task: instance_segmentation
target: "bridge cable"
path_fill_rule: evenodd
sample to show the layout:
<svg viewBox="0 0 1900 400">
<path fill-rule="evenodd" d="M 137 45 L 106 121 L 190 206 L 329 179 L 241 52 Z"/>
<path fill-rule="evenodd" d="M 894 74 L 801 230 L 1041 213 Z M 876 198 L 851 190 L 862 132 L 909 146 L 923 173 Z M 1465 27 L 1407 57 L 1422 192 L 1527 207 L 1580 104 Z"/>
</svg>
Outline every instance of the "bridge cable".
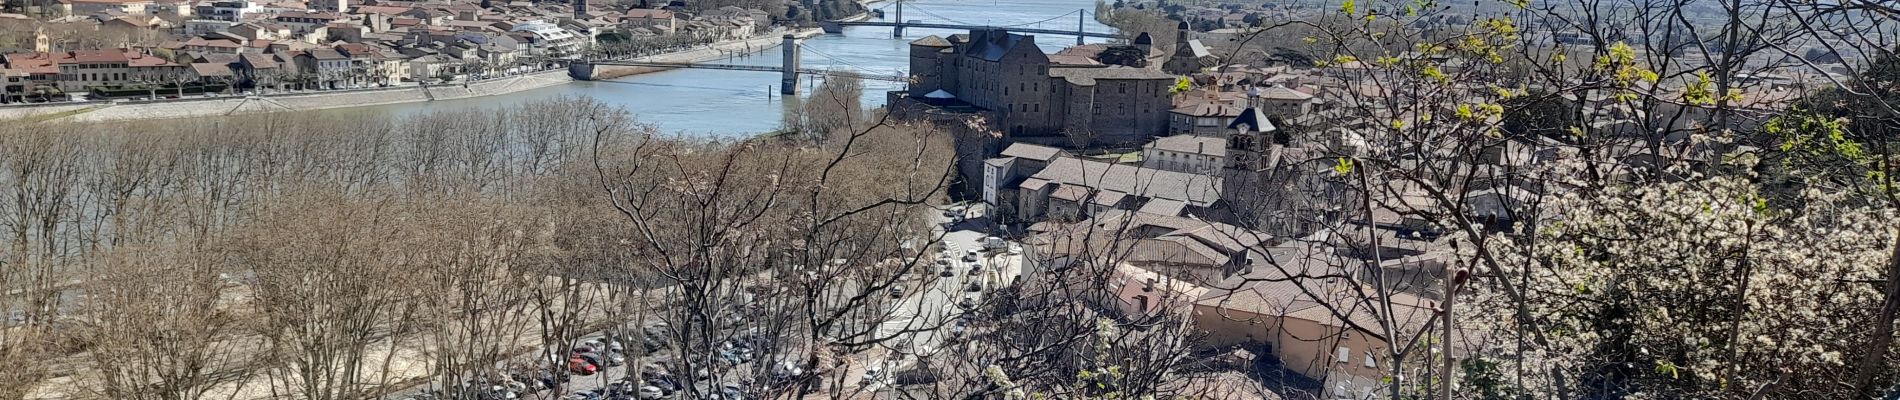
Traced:
<svg viewBox="0 0 1900 400">
<path fill-rule="evenodd" d="M 878 71 L 874 68 L 870 68 L 850 62 L 843 58 L 826 53 L 801 44 L 800 48 L 815 54 L 835 63 L 849 67 L 859 72 L 863 72 Z"/>
<path fill-rule="evenodd" d="M 844 58 L 835 56 L 813 48 L 801 43 L 798 45 L 801 50 L 818 55 L 834 63 L 843 65 L 855 70 L 854 72 L 865 75 L 869 75 L 873 71 L 878 71 L 874 68 L 870 68 L 855 64 L 845 60 Z M 898 73 L 891 76 L 901 76 L 904 74 Z"/>
<path fill-rule="evenodd" d="M 950 22 L 959 25 L 996 27 L 1001 28 L 1020 27 L 1038 24 L 1068 17 L 1082 11 L 1082 10 L 1067 12 L 1063 14 L 1043 20 L 1009 25 L 1000 25 L 976 24 L 945 17 L 914 5 L 910 8 L 926 15 Z M 896 21 L 903 24 L 906 21 Z"/>
</svg>

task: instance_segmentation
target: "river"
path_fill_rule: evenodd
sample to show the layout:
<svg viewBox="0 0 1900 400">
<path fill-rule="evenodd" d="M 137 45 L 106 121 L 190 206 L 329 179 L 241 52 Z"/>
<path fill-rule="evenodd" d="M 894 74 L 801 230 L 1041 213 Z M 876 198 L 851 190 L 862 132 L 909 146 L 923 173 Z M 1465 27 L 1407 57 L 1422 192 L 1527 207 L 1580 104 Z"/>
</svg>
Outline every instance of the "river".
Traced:
<svg viewBox="0 0 1900 400">
<path fill-rule="evenodd" d="M 721 136 L 746 136 L 779 129 L 785 105 L 776 89 L 780 78 L 777 73 L 738 71 L 681 69 L 592 82 L 583 81 L 497 96 L 466 99 L 390 105 L 374 107 L 401 114 L 474 107 L 499 108 L 526 101 L 566 96 L 587 96 L 631 110 L 642 122 L 652 124 L 669 133 Z M 903 38 L 892 38 L 889 27 L 847 27 L 843 34 L 828 34 L 804 40 L 805 51 L 800 60 L 806 68 L 844 68 L 885 75 L 905 75 L 908 68 L 908 42 L 931 34 L 946 36 L 962 31 L 908 28 Z M 1058 18 L 1039 24 L 1044 29 L 1072 29 L 1076 23 L 1076 10 L 1093 11 L 1093 0 L 905 0 L 905 19 L 929 22 L 952 21 L 973 24 L 1005 26 Z M 712 62 L 719 63 L 778 66 L 781 62 L 779 48 Z M 902 83 L 866 80 L 863 99 L 867 107 L 882 106 L 885 91 L 902 89 Z M 1074 45 L 1073 36 L 1039 35 L 1036 40 L 1043 51 L 1052 52 Z M 1089 32 L 1109 32 L 1114 30 L 1090 18 L 1083 18 Z M 800 95 L 808 94 L 817 82 L 801 77 Z M 885 9 L 886 18 L 896 18 L 887 1 L 872 6 Z M 1090 44 L 1107 39 L 1089 38 Z"/>
</svg>

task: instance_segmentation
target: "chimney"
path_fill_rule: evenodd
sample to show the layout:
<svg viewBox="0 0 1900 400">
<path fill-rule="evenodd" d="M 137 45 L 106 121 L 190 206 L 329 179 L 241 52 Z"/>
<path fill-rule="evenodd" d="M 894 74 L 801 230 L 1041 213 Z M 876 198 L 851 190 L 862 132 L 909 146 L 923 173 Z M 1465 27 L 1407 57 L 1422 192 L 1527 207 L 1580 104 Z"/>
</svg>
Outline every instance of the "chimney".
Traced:
<svg viewBox="0 0 1900 400">
<path fill-rule="evenodd" d="M 1205 141 L 1197 141 L 1197 154 L 1205 154 Z"/>
</svg>

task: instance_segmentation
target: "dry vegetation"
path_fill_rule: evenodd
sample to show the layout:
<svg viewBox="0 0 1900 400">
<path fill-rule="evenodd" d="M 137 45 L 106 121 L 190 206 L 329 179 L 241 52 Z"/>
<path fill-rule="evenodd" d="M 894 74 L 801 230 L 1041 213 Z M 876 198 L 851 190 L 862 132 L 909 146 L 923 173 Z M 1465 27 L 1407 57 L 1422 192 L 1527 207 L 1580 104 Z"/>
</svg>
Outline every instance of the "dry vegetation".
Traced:
<svg viewBox="0 0 1900 400">
<path fill-rule="evenodd" d="M 259 398 L 358 399 L 422 378 L 452 392 L 467 377 L 500 371 L 495 361 L 538 348 L 564 354 L 579 336 L 639 319 L 670 321 L 669 348 L 689 349 L 669 369 L 749 376 L 760 372 L 712 366 L 707 355 L 716 339 L 761 330 L 785 333 L 771 347 L 778 358 L 819 360 L 818 354 L 854 354 L 893 334 L 876 332 L 896 270 L 865 268 L 898 257 L 902 241 L 929 242 L 920 207 L 940 199 L 949 161 L 946 141 L 924 129 L 839 120 L 833 138 L 794 142 L 775 139 L 724 141 L 661 137 L 616 110 L 585 99 L 563 99 L 502 111 L 448 112 L 404 118 L 293 114 L 179 121 L 160 125 L 10 124 L 0 128 L 0 207 L 7 245 L 0 255 L 8 323 L 0 333 L 0 399 L 42 395 L 134 399 Z M 785 295 L 749 301 L 739 297 L 773 290 Z"/>
</svg>

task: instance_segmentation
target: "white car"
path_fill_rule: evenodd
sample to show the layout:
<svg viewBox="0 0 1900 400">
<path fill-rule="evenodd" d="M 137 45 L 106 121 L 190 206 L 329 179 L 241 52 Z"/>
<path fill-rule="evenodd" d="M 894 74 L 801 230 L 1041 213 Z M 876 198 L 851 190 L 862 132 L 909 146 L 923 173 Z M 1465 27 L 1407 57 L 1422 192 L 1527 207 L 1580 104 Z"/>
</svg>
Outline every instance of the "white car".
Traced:
<svg viewBox="0 0 1900 400">
<path fill-rule="evenodd" d="M 979 251 L 973 249 L 971 250 L 967 250 L 964 256 L 963 255 L 963 260 L 967 262 L 977 262 L 980 257 Z"/>
</svg>

